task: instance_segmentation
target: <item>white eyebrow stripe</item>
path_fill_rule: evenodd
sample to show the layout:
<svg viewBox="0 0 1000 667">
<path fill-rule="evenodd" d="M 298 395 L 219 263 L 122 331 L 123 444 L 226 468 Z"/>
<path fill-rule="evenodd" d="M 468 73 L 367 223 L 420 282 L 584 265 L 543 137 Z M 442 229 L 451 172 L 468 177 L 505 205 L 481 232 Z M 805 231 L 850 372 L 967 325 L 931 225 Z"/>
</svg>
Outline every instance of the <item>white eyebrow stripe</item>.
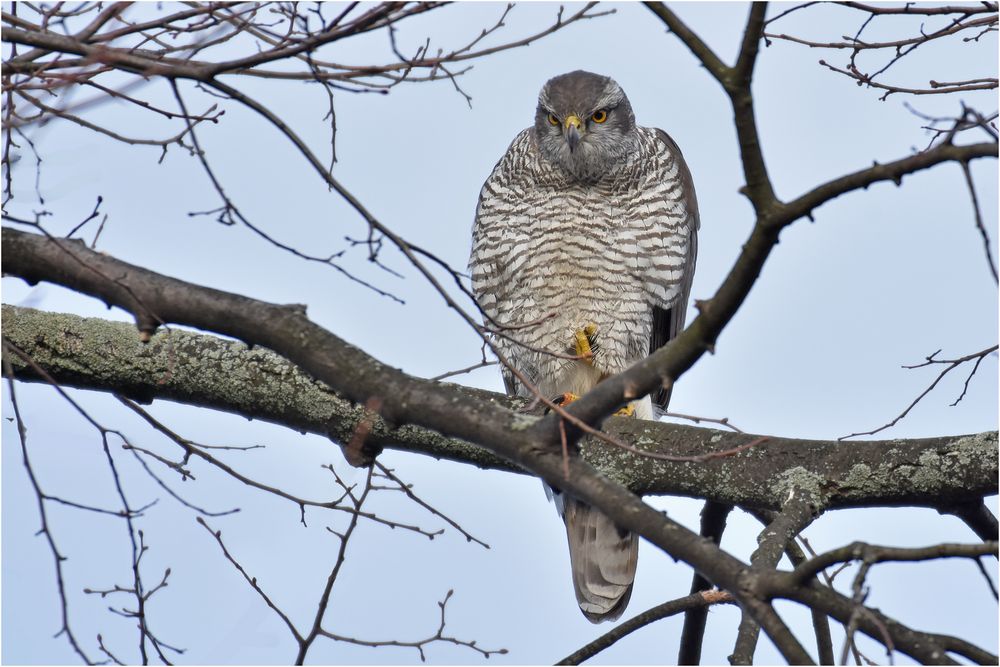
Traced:
<svg viewBox="0 0 1000 667">
<path fill-rule="evenodd" d="M 624 95 L 620 87 L 612 81 L 606 90 L 606 91 L 599 99 L 597 104 L 594 110 L 598 110 L 604 108 L 612 108 L 618 106 L 624 100 Z"/>
</svg>

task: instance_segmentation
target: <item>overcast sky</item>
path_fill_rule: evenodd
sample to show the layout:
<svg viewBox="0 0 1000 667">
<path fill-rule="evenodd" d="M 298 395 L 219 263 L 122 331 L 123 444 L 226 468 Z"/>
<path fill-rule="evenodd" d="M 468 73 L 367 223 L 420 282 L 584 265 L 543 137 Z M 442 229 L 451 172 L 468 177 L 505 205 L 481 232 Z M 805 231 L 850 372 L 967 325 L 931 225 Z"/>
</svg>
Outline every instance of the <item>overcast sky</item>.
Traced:
<svg viewBox="0 0 1000 667">
<path fill-rule="evenodd" d="M 980 350 L 997 341 L 998 301 L 959 166 L 951 164 L 837 199 L 786 230 L 749 298 L 719 339 L 716 355 L 703 357 L 677 384 L 670 407 L 678 412 L 729 419 L 745 431 L 824 440 L 874 428 L 892 419 L 935 378 L 936 369 L 903 370 L 938 349 L 951 358 Z M 460 79 L 472 109 L 447 81 L 396 87 L 389 96 L 337 94 L 337 176 L 381 221 L 410 241 L 464 269 L 479 188 L 514 136 L 532 122 L 539 88 L 549 77 L 578 68 L 609 75 L 623 85 L 641 125 L 665 128 L 678 142 L 693 172 L 703 219 L 692 298 L 710 298 L 735 260 L 753 224 L 752 210 L 737 189 L 743 184 L 730 106 L 721 89 L 679 42 L 640 4 L 615 4 L 616 14 L 573 25 L 526 48 L 490 56 Z M 98 194 L 108 217 L 98 248 L 120 259 L 181 279 L 277 303 L 306 303 L 311 319 L 390 365 L 425 378 L 477 362 L 479 340 L 399 255 L 387 250 L 383 259 L 403 280 L 368 264 L 362 248 L 348 253 L 344 266 L 407 302 L 403 306 L 347 280 L 328 267 L 302 262 L 244 230 L 187 214 L 220 205 L 197 161 L 174 147 L 159 165 L 159 149 L 126 146 L 62 122 L 31 133 L 44 160 L 40 185 L 51 231 L 64 234 L 89 213 Z M 554 662 L 610 628 L 585 621 L 573 598 L 564 530 L 537 480 L 387 451 L 381 458 L 427 500 L 492 547 L 486 551 L 450 529 L 436 541 L 365 523 L 352 541 L 325 625 L 334 632 L 366 639 L 418 639 L 435 632 L 439 602 L 450 588 L 447 633 L 510 652 L 489 661 L 514 664 Z M 758 59 L 754 89 L 763 150 L 779 197 L 790 198 L 843 173 L 907 155 L 930 139 L 903 101 L 932 116 L 958 113 L 959 98 L 879 96 L 816 64 L 821 56 L 843 66 L 846 56 L 775 41 Z M 171 582 L 148 605 L 149 625 L 164 642 L 189 649 L 177 662 L 283 663 L 294 659 L 294 641 L 221 554 L 191 513 L 168 497 L 122 452 L 127 491 L 137 506 L 161 498 L 140 522 L 150 549 L 143 564 L 150 582 L 171 566 Z M 231 103 L 222 121 L 198 134 L 227 192 L 249 219 L 283 242 L 317 254 L 334 252 L 367 233 L 361 221 L 270 126 Z M 190 500 L 215 511 L 240 506 L 241 513 L 209 520 L 240 560 L 303 628 L 312 614 L 338 545 L 325 529 L 344 520 L 311 512 L 305 529 L 293 504 L 257 493 L 194 463 L 195 483 L 169 480 Z M 75 662 L 60 627 L 51 556 L 45 544 L 5 398 L 3 405 L 3 662 L 13 663 Z M 265 444 L 267 448 L 223 457 L 241 470 L 310 498 L 331 495 L 330 461 L 349 479 L 362 480 L 328 440 L 157 400 L 149 411 L 186 437 L 209 444 Z M 997 607 L 972 562 L 877 566 L 870 577 L 870 604 L 918 629 L 961 636 L 996 651 Z M 115 601 L 79 593 L 129 582 L 127 538 L 122 521 L 51 505 L 53 531 L 65 555 L 73 628 L 95 656 L 97 632 L 125 660 L 138 658 L 132 623 L 105 610 Z M 116 505 L 97 435 L 49 387 L 17 385 L 37 474 L 46 491 L 91 504 Z M 830 513 L 804 532 L 817 551 L 859 540 L 911 546 L 976 538 L 959 520 L 928 510 L 886 509 Z M 963 402 L 952 408 L 966 375 L 956 371 L 884 437 L 902 439 L 997 429 L 997 359 L 984 361 Z M 974 43 L 951 42 L 922 49 L 895 65 L 892 79 L 905 85 L 997 75 L 995 32 Z M 325 94 L 314 85 L 243 79 L 232 83 L 271 106 L 321 155 L 327 145 Z M 427 40 L 447 50 L 462 45 L 498 19 L 504 5 L 463 3 L 405 22 L 396 37 L 405 53 Z M 691 572 L 643 542 L 634 593 L 625 618 L 688 592 Z M 748 8 L 742 3 L 679 4 L 675 10 L 728 62 L 736 53 Z M 679 617 L 647 627 L 592 660 L 597 664 L 674 662 Z M 32 289 L 16 279 L 3 279 L 3 301 L 126 321 L 128 315 L 48 284 Z M 843 7 L 819 5 L 784 19 L 779 31 L 831 41 L 856 32 L 864 16 Z M 172 446 L 107 396 L 71 391 L 101 422 L 168 456 Z M 417 661 L 416 651 L 319 642 L 310 655 L 311 662 L 388 663 Z M 88 116 L 132 134 L 167 136 L 179 129 L 120 105 L 105 105 Z M 997 253 L 997 161 L 981 159 L 972 166 L 995 262 Z M 491 43 L 533 33 L 554 20 L 557 4 L 518 4 Z M 321 55 L 336 62 L 374 63 L 393 58 L 385 33 L 340 43 Z M 710 613 L 704 661 L 726 663 L 740 614 L 725 606 Z M 39 210 L 30 156 L 15 165 L 15 216 Z M 722 546 L 747 559 L 761 527 L 737 510 Z M 384 497 L 375 502 L 384 515 L 436 530 L 442 523 L 400 498 Z M 695 530 L 700 502 L 662 498 L 649 501 Z M 436 643 L 426 649 L 430 663 L 480 663 L 477 653 Z M 465 384 L 502 391 L 495 366 L 459 378 Z M 961 98 L 984 113 L 996 111 L 995 91 Z M 808 615 L 793 605 L 777 605 L 796 628 L 808 628 Z M 154 82 L 141 92 L 171 107 L 168 89 Z M 202 110 L 218 101 L 187 89 L 188 104 Z M 780 660 L 770 643 L 762 638 L 758 661 Z M 870 39 L 902 36 L 874 22 Z M 884 661 L 885 655 L 868 643 L 868 656 Z M 996 561 L 984 561 L 996 581 Z"/>
</svg>

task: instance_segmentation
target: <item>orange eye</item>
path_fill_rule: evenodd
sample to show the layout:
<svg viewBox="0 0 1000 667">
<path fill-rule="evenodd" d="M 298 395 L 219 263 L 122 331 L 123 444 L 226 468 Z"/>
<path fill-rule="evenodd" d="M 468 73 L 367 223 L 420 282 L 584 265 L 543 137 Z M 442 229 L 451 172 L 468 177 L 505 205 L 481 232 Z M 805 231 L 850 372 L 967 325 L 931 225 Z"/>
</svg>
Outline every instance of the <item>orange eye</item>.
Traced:
<svg viewBox="0 0 1000 667">
<path fill-rule="evenodd" d="M 552 125 L 554 126 L 558 126 L 560 124 L 558 119 L 555 115 L 550 113 L 547 118 L 548 122 Z"/>
<path fill-rule="evenodd" d="M 599 123 L 604 123 L 607 119 L 608 115 L 607 111 L 603 110 L 599 110 L 594 112 L 591 118 L 594 122 Z"/>
</svg>

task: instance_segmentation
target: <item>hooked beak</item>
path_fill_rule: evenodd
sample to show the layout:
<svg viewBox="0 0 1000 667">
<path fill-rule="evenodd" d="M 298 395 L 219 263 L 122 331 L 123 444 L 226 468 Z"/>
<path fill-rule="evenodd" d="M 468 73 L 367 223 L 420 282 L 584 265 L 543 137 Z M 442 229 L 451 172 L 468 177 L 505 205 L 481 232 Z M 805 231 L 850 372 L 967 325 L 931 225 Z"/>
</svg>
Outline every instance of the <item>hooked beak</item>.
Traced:
<svg viewBox="0 0 1000 667">
<path fill-rule="evenodd" d="M 571 153 L 575 152 L 581 138 L 581 131 L 583 124 L 578 116 L 571 114 L 565 119 L 564 128 L 564 135 L 568 144 Z"/>
</svg>

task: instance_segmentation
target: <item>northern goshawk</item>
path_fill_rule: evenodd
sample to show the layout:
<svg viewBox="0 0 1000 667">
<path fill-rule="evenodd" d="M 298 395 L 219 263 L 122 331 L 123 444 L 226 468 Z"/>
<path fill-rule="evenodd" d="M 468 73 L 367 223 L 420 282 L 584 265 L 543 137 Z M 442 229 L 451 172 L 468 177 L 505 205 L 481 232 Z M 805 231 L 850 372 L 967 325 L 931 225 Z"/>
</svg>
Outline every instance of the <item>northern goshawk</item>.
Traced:
<svg viewBox="0 0 1000 667">
<path fill-rule="evenodd" d="M 620 86 L 609 77 L 577 70 L 551 79 L 541 89 L 534 124 L 518 134 L 483 186 L 477 208 L 470 265 L 474 295 L 485 314 L 497 348 L 533 388 L 525 385 L 504 368 L 504 382 L 510 394 L 532 397 L 536 390 L 546 397 L 582 395 L 606 377 L 622 371 L 672 339 L 683 327 L 695 262 L 699 218 L 692 178 L 676 143 L 662 130 L 637 126 L 631 105 Z M 638 537 L 618 528 L 608 517 L 580 501 L 556 492 L 556 502 L 566 525 L 574 584 L 581 611 L 593 622 L 618 619 L 629 600 L 635 575 Z M 631 404 L 629 411 L 642 418 L 654 419 L 653 402 L 665 410 L 670 391 L 666 388 Z"/>
</svg>

